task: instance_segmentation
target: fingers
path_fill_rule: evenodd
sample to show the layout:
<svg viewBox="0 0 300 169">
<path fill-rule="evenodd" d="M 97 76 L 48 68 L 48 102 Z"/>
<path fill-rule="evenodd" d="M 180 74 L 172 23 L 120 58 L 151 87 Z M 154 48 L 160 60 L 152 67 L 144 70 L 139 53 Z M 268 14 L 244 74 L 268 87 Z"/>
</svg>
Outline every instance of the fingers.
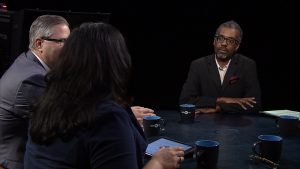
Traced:
<svg viewBox="0 0 300 169">
<path fill-rule="evenodd" d="M 178 163 L 180 163 L 184 161 L 184 157 L 182 156 L 179 157 L 178 155 Z"/>
<path fill-rule="evenodd" d="M 196 109 L 195 112 L 196 116 L 198 114 L 201 114 L 201 109 Z"/>
<path fill-rule="evenodd" d="M 175 168 L 179 168 L 182 161 L 183 163 L 184 159 L 184 149 L 180 147 L 169 147 L 171 148 L 167 148 L 171 153 L 173 157 L 172 157 L 174 161 L 173 161 L 174 163 L 173 164 Z"/>
<path fill-rule="evenodd" d="M 181 158 L 183 162 L 184 157 L 184 149 L 180 147 L 170 147 L 172 148 L 168 148 L 173 152 L 171 153 L 175 155 L 173 156 L 179 157 L 183 157 Z"/>
<path fill-rule="evenodd" d="M 161 149 L 167 148 L 171 150 L 169 151 L 173 151 L 174 154 L 184 155 L 184 149 L 181 147 L 176 147 L 164 146 L 160 146 L 160 150 Z"/>
<path fill-rule="evenodd" d="M 164 149 L 168 149 L 165 151 L 170 151 L 174 156 L 179 157 L 183 157 L 184 155 L 184 149 L 181 147 L 175 147 L 165 146 L 161 146 L 159 151 L 164 151 Z"/>
<path fill-rule="evenodd" d="M 236 103 L 240 105 L 244 110 L 247 110 L 247 107 L 254 107 L 254 104 L 256 104 L 255 98 L 254 97 L 251 97 L 247 98 L 235 98 L 234 104 L 235 103 Z"/>
<path fill-rule="evenodd" d="M 147 113 L 149 113 L 154 114 L 154 110 L 149 108 L 144 108 L 144 112 Z"/>
<path fill-rule="evenodd" d="M 137 121 L 142 121 L 144 119 L 141 117 L 136 117 Z"/>
<path fill-rule="evenodd" d="M 255 97 L 250 97 L 252 98 L 246 98 L 248 102 L 250 102 L 256 104 L 256 102 Z"/>
<path fill-rule="evenodd" d="M 156 114 L 154 114 L 154 110 L 152 110 L 152 109 L 139 106 L 132 106 L 131 108 L 134 113 L 136 114 L 140 114 L 144 116 L 147 116 L 145 115 L 149 116 L 150 115 L 151 116 Z"/>
<path fill-rule="evenodd" d="M 184 156 L 184 149 L 181 147 L 173 147 L 169 149 L 173 149 L 173 150 L 178 156 L 181 155 L 179 156 Z"/>
<path fill-rule="evenodd" d="M 256 104 L 255 98 L 253 97 L 249 98 L 242 98 L 242 100 L 243 104 L 249 106 L 250 107 L 254 107 L 254 104 Z"/>
<path fill-rule="evenodd" d="M 158 148 L 162 149 L 169 148 L 169 146 L 161 146 Z"/>
<path fill-rule="evenodd" d="M 143 118 L 146 116 L 154 116 L 155 114 L 154 115 L 154 110 L 147 108 L 139 106 L 132 106 L 131 109 L 134 115 L 142 128 L 143 128 Z"/>
<path fill-rule="evenodd" d="M 245 101 L 244 104 L 248 105 L 250 107 L 254 107 L 252 102 L 250 103 L 249 101 Z"/>
<path fill-rule="evenodd" d="M 154 113 L 154 110 L 149 108 L 138 106 L 132 106 L 131 109 L 134 110 L 143 112 L 148 113 Z"/>
<path fill-rule="evenodd" d="M 242 100 L 244 98 L 234 98 L 220 97 L 221 98 L 217 98 L 217 103 L 219 104 L 223 103 L 228 104 L 232 104 L 232 103 L 240 105 L 245 111 L 247 109 L 245 104 L 244 104 Z"/>
<path fill-rule="evenodd" d="M 246 106 L 244 104 L 241 100 L 237 100 L 236 103 L 240 105 L 244 110 L 247 110 Z"/>
<path fill-rule="evenodd" d="M 142 115 L 145 116 L 154 116 L 156 114 L 152 113 L 148 113 L 142 112 Z"/>
<path fill-rule="evenodd" d="M 173 147 L 163 146 L 153 155 L 152 159 L 155 159 L 159 161 L 163 167 L 164 168 L 178 168 L 180 167 L 180 163 L 184 160 L 184 149 L 180 147 Z"/>
<path fill-rule="evenodd" d="M 182 161 L 183 163 L 184 159 L 184 153 L 183 149 L 179 148 L 176 149 L 175 147 L 175 151 L 177 151 L 177 154 L 176 155 L 178 159 L 176 166 L 176 168 L 179 168 Z"/>
<path fill-rule="evenodd" d="M 175 163 L 175 168 L 180 168 L 181 161 L 182 163 L 184 161 L 184 157 L 177 157 L 178 159 L 176 165 Z"/>
</svg>

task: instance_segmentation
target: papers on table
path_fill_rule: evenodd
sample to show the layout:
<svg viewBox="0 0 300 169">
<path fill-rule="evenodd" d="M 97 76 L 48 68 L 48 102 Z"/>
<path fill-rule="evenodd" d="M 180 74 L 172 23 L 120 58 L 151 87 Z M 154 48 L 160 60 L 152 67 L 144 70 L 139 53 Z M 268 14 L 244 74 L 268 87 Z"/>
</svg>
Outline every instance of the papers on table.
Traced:
<svg viewBox="0 0 300 169">
<path fill-rule="evenodd" d="M 300 112 L 289 110 L 272 110 L 268 111 L 261 111 L 261 113 L 273 116 L 278 117 L 282 115 L 288 115 L 293 116 L 299 118 L 300 116 Z"/>
</svg>

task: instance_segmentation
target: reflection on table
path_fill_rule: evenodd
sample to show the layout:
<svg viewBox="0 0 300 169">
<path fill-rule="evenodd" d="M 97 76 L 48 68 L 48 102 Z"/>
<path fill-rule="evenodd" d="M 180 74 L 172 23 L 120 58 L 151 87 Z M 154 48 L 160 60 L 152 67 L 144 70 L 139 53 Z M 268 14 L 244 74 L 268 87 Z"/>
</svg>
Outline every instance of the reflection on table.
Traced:
<svg viewBox="0 0 300 169">
<path fill-rule="evenodd" d="M 260 114 L 202 114 L 197 116 L 194 123 L 180 123 L 179 111 L 164 111 L 162 110 L 155 113 L 162 117 L 167 121 L 166 129 L 163 136 L 193 145 L 196 140 L 201 139 L 207 139 L 219 141 L 220 145 L 218 165 L 218 169 L 261 169 L 266 168 L 264 164 L 252 162 L 248 156 L 253 155 L 252 148 L 253 143 L 257 141 L 257 137 L 262 134 L 281 135 L 275 123 L 275 119 L 276 118 Z M 283 140 L 281 160 L 279 168 L 284 169 L 300 169 L 300 131 L 291 136 L 282 136 Z M 198 167 L 196 161 L 191 156 L 186 158 L 184 162 L 182 162 L 181 167 L 183 169 L 202 169 Z"/>
</svg>

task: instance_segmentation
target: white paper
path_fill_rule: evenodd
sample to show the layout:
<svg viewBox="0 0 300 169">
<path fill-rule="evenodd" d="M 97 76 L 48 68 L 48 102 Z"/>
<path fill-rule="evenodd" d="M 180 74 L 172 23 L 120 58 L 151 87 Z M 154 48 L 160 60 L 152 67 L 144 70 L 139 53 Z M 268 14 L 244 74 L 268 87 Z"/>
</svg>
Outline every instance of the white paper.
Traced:
<svg viewBox="0 0 300 169">
<path fill-rule="evenodd" d="M 293 116 L 299 118 L 300 116 L 300 112 L 296 111 L 288 110 L 271 110 L 267 111 L 262 111 L 261 113 L 267 114 L 273 116 L 278 117 L 282 115 L 286 115 Z"/>
</svg>

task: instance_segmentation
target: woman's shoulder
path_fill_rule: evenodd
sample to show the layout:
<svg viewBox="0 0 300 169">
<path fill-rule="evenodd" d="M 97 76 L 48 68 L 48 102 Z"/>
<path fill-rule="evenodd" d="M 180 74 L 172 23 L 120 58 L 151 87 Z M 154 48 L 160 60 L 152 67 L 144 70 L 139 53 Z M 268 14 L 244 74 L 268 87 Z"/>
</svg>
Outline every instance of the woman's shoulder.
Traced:
<svg viewBox="0 0 300 169">
<path fill-rule="evenodd" d="M 109 100 L 108 101 L 104 101 L 97 103 L 96 110 L 96 116 L 101 116 L 114 113 L 115 114 L 119 114 L 119 113 L 123 114 L 124 113 L 128 114 L 126 109 L 117 103 L 113 101 Z"/>
<path fill-rule="evenodd" d="M 101 136 L 106 135 L 110 135 L 112 134 L 116 136 L 117 135 L 126 135 L 130 133 L 127 133 L 132 131 L 127 129 L 132 128 L 133 123 L 129 112 L 124 108 L 120 105 L 113 101 L 105 101 L 97 104 L 96 113 L 95 120 L 94 118 L 94 123 L 90 126 L 83 132 L 86 137 L 96 137 L 97 141 L 99 138 L 100 140 L 105 139 Z"/>
<path fill-rule="evenodd" d="M 124 107 L 113 101 L 102 101 L 97 104 L 96 111 L 96 120 L 97 122 L 101 121 L 103 123 L 115 122 L 117 120 L 123 123 L 126 122 L 131 121 L 131 117 L 132 112 L 129 111 L 131 110 Z"/>
</svg>

